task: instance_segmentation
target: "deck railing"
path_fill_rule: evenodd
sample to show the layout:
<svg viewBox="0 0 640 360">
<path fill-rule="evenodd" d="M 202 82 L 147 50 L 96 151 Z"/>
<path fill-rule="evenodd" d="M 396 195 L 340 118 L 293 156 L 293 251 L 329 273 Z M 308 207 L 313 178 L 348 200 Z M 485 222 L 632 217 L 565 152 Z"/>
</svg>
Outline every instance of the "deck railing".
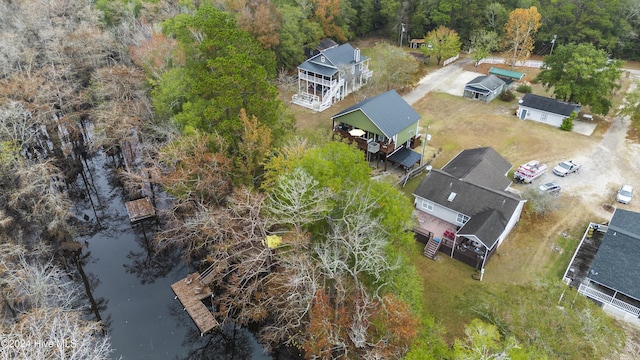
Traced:
<svg viewBox="0 0 640 360">
<path fill-rule="evenodd" d="M 299 79 L 313 82 L 314 83 L 329 87 L 337 84 L 337 80 L 327 79 L 325 79 L 321 77 L 311 75 L 300 73 L 299 75 Z"/>
<path fill-rule="evenodd" d="M 637 317 L 640 315 L 640 309 L 621 300 L 615 298 L 609 295 L 590 287 L 583 284 L 579 285 L 578 292 L 588 297 L 601 302 L 609 304 L 618 308 Z"/>
</svg>

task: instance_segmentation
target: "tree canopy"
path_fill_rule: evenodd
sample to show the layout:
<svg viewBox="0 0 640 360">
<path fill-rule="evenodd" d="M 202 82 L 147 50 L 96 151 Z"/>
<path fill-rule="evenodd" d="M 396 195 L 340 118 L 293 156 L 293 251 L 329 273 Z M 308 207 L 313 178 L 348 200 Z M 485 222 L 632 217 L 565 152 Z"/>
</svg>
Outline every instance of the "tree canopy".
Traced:
<svg viewBox="0 0 640 360">
<path fill-rule="evenodd" d="M 243 125 L 238 116 L 242 108 L 246 109 L 247 116 L 259 116 L 260 121 L 271 129 L 276 139 L 282 136 L 292 121 L 277 96 L 277 91 L 272 82 L 275 76 L 275 59 L 272 53 L 264 50 L 261 45 L 245 31 L 239 29 L 235 20 L 228 15 L 210 6 L 201 6 L 193 15 L 181 14 L 163 23 L 163 31 L 170 37 L 174 37 L 182 46 L 185 56 L 185 66 L 172 68 L 164 74 L 160 83 L 153 92 L 156 109 L 161 116 L 171 117 L 187 132 L 199 129 L 208 132 L 216 131 L 233 144 L 241 134 Z"/>
<path fill-rule="evenodd" d="M 572 44 L 563 46 L 559 45 L 554 53 L 544 58 L 544 67 L 537 77 L 547 90 L 553 88 L 553 92 L 556 98 L 566 101 L 578 103 L 590 107 L 593 113 L 606 115 L 609 111 L 611 106 L 610 99 L 614 90 L 620 88 L 618 81 L 621 74 L 621 62 L 617 60 L 610 60 L 605 50 L 598 50 L 591 44 Z"/>
<path fill-rule="evenodd" d="M 519 8 L 514 10 L 509 14 L 509 18 L 505 26 L 505 43 L 508 44 L 508 61 L 512 67 L 519 61 L 523 61 L 529 58 L 534 47 L 534 36 L 541 25 L 541 21 L 542 17 L 534 5 L 527 9 Z"/>
<path fill-rule="evenodd" d="M 438 66 L 442 59 L 452 57 L 459 53 L 461 46 L 460 37 L 456 31 L 440 25 L 438 28 L 431 31 L 424 36 L 426 47 L 421 48 L 426 56 L 435 56 Z"/>
</svg>

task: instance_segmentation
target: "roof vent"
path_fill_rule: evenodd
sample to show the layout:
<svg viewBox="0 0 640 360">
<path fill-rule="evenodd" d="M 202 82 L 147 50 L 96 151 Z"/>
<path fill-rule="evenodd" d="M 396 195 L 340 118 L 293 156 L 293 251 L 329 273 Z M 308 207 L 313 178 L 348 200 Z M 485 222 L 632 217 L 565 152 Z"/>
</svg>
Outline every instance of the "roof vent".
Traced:
<svg viewBox="0 0 640 360">
<path fill-rule="evenodd" d="M 323 56 L 322 55 L 320 59 L 323 64 L 325 61 L 325 57 Z"/>
<path fill-rule="evenodd" d="M 451 192 L 447 200 L 450 202 L 452 202 L 455 198 L 457 194 L 455 192 Z"/>
</svg>

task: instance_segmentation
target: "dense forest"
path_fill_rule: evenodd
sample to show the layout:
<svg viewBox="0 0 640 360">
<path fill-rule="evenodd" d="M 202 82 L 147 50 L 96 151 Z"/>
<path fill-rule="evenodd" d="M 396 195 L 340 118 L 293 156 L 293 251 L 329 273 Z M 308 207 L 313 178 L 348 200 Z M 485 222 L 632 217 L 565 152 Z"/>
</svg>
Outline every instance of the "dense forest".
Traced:
<svg viewBox="0 0 640 360">
<path fill-rule="evenodd" d="M 222 1 L 218 0 L 15 0 L 0 2 L 0 255 L 3 317 L 0 332 L 6 339 L 51 341 L 60 346 L 2 348 L 0 359 L 107 359 L 112 350 L 104 333 L 99 319 L 81 305 L 91 297 L 81 269 L 81 245 L 74 237 L 82 227 L 96 225 L 97 218 L 75 216 L 74 204 L 92 191 L 86 159 L 101 151 L 122 164 L 119 180 L 133 199 L 161 190 L 173 199 L 157 211 L 163 228 L 153 236 L 156 248 L 179 250 L 188 261 L 213 266 L 216 316 L 221 322 L 257 326 L 260 342 L 265 348 L 290 347 L 305 358 L 392 359 L 478 358 L 478 350 L 487 358 L 596 358 L 616 352 L 623 340 L 619 331 L 584 299 L 574 300 L 574 311 L 559 309 L 544 311 L 535 307 L 536 296 L 558 295 L 564 290 L 554 284 L 543 284 L 525 306 L 504 303 L 523 288 L 514 287 L 479 298 L 465 294 L 480 318 L 467 325 L 467 337 L 447 345 L 435 320 L 425 312 L 421 280 L 407 254 L 413 250 L 411 201 L 391 184 L 371 179 L 369 167 L 357 149 L 321 136 L 308 140 L 295 133 L 295 119 L 278 95 L 279 80 L 305 59 L 305 52 L 327 36 L 340 43 L 372 35 L 395 43 L 399 37 L 421 38 L 441 26 L 457 31 L 463 48 L 470 48 L 474 34 L 492 32 L 502 40 L 510 11 L 536 5 L 542 20 L 536 35 L 535 50 L 546 55 L 551 44 L 589 43 L 616 58 L 639 58 L 640 3 L 636 0 L 507 1 L 289 0 Z M 412 82 L 398 84 L 381 74 L 378 86 L 403 88 Z M 394 69 L 389 56 L 377 64 Z M 277 246 L 265 240 L 275 235 Z M 576 345 L 586 337 L 590 344 Z"/>
</svg>

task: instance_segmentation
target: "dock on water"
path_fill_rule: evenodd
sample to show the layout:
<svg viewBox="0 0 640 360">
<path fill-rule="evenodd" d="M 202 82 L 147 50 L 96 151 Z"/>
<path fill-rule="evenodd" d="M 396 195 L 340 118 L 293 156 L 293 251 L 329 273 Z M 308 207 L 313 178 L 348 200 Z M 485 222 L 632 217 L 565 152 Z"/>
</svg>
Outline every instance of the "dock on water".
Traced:
<svg viewBox="0 0 640 360">
<path fill-rule="evenodd" d="M 204 304 L 202 300 L 212 295 L 212 291 L 204 280 L 207 280 L 197 272 L 195 272 L 171 285 L 171 287 L 177 298 L 181 303 L 200 331 L 201 336 L 220 325 L 214 316 Z"/>
<path fill-rule="evenodd" d="M 155 216 L 155 210 L 149 198 L 145 197 L 140 199 L 127 202 L 125 204 L 126 209 L 128 214 L 129 214 L 130 222 L 133 223 Z"/>
</svg>

